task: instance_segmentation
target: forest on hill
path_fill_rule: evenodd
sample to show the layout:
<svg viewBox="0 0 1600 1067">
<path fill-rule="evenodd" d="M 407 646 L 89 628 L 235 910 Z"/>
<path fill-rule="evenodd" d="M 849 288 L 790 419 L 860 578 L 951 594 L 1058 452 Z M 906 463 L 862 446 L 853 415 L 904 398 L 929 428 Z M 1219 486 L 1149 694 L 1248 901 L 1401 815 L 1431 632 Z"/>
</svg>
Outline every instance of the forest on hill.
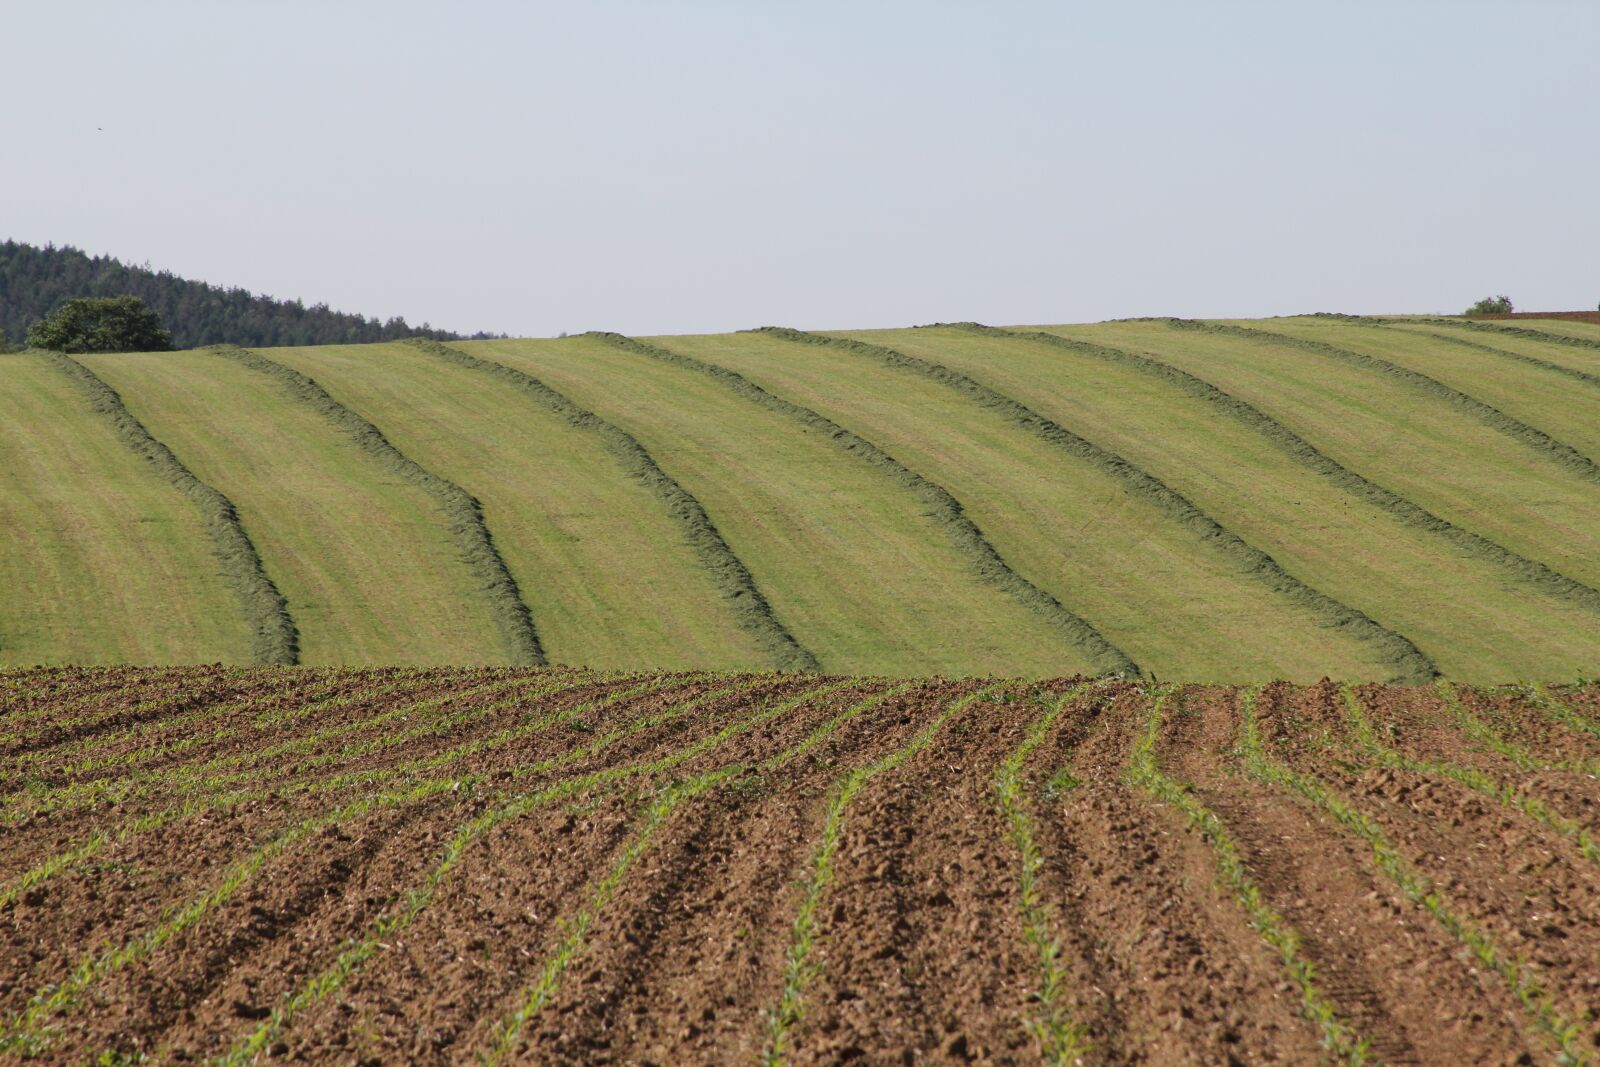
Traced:
<svg viewBox="0 0 1600 1067">
<path fill-rule="evenodd" d="M 300 300 L 281 300 L 235 287 L 224 287 L 179 277 L 171 272 L 127 264 L 109 256 L 92 256 L 70 246 L 35 246 L 8 239 L 0 245 L 0 337 L 12 343 L 22 343 L 29 326 L 72 298 L 136 295 L 157 312 L 179 349 L 224 343 L 258 347 L 383 342 L 415 336 L 456 341 L 468 336 L 435 328 L 426 323 L 414 327 L 402 317 L 380 319 L 334 310 L 322 302 L 307 306 Z M 479 332 L 469 336 L 484 339 L 498 335 Z"/>
</svg>

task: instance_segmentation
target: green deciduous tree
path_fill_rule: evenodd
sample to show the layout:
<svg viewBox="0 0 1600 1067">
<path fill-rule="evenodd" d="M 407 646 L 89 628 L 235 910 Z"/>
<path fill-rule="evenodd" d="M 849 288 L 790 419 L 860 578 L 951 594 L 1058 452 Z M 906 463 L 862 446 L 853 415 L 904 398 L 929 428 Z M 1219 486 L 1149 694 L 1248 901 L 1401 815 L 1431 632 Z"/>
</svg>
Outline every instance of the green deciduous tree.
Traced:
<svg viewBox="0 0 1600 1067">
<path fill-rule="evenodd" d="M 1509 313 L 1513 311 L 1513 303 L 1508 296 L 1502 294 L 1497 296 L 1482 298 L 1466 310 L 1465 315 L 1494 314 Z"/>
<path fill-rule="evenodd" d="M 69 299 L 48 316 L 34 323 L 28 330 L 28 343 L 35 347 L 70 353 L 106 352 L 161 351 L 172 349 L 172 335 L 162 324 L 159 316 L 136 296 Z"/>
</svg>

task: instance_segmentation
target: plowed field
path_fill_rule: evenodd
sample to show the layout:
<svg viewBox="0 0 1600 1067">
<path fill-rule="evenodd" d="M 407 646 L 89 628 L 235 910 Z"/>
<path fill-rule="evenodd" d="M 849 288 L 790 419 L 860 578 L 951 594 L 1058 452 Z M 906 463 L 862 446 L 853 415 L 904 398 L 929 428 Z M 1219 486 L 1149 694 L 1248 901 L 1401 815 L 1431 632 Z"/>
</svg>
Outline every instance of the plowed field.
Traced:
<svg viewBox="0 0 1600 1067">
<path fill-rule="evenodd" d="M 1270 685 L 1245 689 L 1080 679 L 1045 682 L 902 680 L 782 674 L 608 674 L 577 670 L 133 669 L 0 671 L 0 1058 L 54 1062 L 575 1063 L 832 1062 L 1181 1063 L 1588 1063 L 1600 1048 L 1600 686 L 1500 688 Z"/>
</svg>

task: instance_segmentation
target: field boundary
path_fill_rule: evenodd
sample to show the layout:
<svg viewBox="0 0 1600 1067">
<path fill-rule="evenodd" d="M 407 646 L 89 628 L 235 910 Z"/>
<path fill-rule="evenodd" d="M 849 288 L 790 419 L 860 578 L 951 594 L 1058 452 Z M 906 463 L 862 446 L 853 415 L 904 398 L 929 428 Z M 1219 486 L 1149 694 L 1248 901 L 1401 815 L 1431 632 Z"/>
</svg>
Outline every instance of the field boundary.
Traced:
<svg viewBox="0 0 1600 1067">
<path fill-rule="evenodd" d="M 1197 331 L 1247 339 L 1259 343 L 1314 352 L 1403 382 L 1470 414 L 1480 422 L 1539 453 L 1552 462 L 1590 481 L 1600 482 L 1600 466 L 1573 447 L 1485 402 L 1427 375 L 1384 359 L 1323 342 L 1257 329 L 1196 320 L 1174 318 L 1165 320 L 1172 329 Z"/>
<path fill-rule="evenodd" d="M 199 478 L 169 447 L 154 436 L 127 408 L 120 394 L 80 361 L 63 353 L 31 349 L 74 381 L 88 398 L 92 410 L 110 421 L 119 439 L 132 451 L 151 465 L 167 482 L 191 500 L 200 511 L 223 574 L 236 593 L 251 634 L 251 663 L 266 665 L 298 663 L 299 634 L 284 597 L 271 578 L 232 501 L 219 490 Z"/>
<path fill-rule="evenodd" d="M 1528 584 L 1600 613 L 1600 590 L 1571 578 L 1538 561 L 1527 558 L 1478 533 L 1459 526 L 1431 512 L 1402 495 L 1341 464 L 1263 410 L 1204 379 L 1167 363 L 1153 354 L 1128 350 L 1050 333 L 1006 330 L 994 327 L 978 327 L 987 332 L 1050 345 L 1124 365 L 1164 381 L 1197 398 L 1213 404 L 1268 439 L 1296 462 L 1329 480 L 1339 488 L 1396 517 L 1406 525 L 1443 537 L 1468 553 L 1504 568 Z"/>
<path fill-rule="evenodd" d="M 581 406 L 540 379 L 503 363 L 481 358 L 432 340 L 412 339 L 403 343 L 452 363 L 494 375 L 522 391 L 575 428 L 595 433 L 621 462 L 625 472 L 654 493 L 683 530 L 691 548 L 712 575 L 740 628 L 752 635 L 780 669 L 813 672 L 821 670 L 817 657 L 797 640 L 780 619 L 746 566 L 732 550 L 698 499 L 663 470 L 641 443 L 625 430 Z"/>
<path fill-rule="evenodd" d="M 494 541 L 477 498 L 456 483 L 435 474 L 405 455 L 371 422 L 333 397 L 314 379 L 248 348 L 220 345 L 208 350 L 272 377 L 289 390 L 292 396 L 310 407 L 349 436 L 362 450 L 426 492 L 446 517 L 451 538 L 487 600 L 506 652 L 514 665 L 544 666 L 548 663 L 529 608 Z"/>
<path fill-rule="evenodd" d="M 1120 481 L 1130 493 L 1151 504 L 1181 526 L 1240 563 L 1251 577 L 1308 612 L 1325 629 L 1347 631 L 1380 649 L 1382 657 L 1396 672 L 1391 681 L 1397 684 L 1415 683 L 1439 676 L 1435 663 L 1408 638 L 1293 576 L 1265 552 L 1228 530 L 1185 496 L 1125 458 L 1090 441 L 1006 395 L 940 363 L 912 356 L 879 345 L 778 327 L 766 327 L 756 331 L 799 343 L 832 346 L 931 378 L 1003 415 L 1011 423 Z"/>
<path fill-rule="evenodd" d="M 1104 672 L 1141 676 L 1141 669 L 1130 656 L 1110 642 L 1093 624 L 1064 606 L 1057 598 L 1015 571 L 948 490 L 897 459 L 877 445 L 818 412 L 777 395 L 732 369 L 617 333 L 591 333 L 586 335 L 618 348 L 709 376 L 737 395 L 826 434 L 829 441 L 842 450 L 888 473 L 896 483 L 915 494 L 929 509 L 930 517 L 948 533 L 958 553 L 968 560 L 982 580 L 997 587 L 1060 630 Z"/>
</svg>

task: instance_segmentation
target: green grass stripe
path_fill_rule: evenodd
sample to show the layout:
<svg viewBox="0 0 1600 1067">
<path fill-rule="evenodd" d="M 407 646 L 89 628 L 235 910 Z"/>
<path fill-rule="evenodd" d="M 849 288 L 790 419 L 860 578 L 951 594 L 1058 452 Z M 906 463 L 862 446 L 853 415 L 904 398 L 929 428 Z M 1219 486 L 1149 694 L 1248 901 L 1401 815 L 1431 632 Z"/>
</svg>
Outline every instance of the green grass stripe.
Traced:
<svg viewBox="0 0 1600 1067">
<path fill-rule="evenodd" d="M 1104 448 L 1035 411 L 1015 399 L 945 365 L 879 345 L 782 328 L 767 327 L 757 331 L 799 343 L 826 345 L 915 373 L 938 382 L 992 410 L 1035 437 L 1116 479 L 1132 495 L 1153 505 L 1168 518 L 1240 566 L 1249 577 L 1303 609 L 1323 628 L 1345 630 L 1378 648 L 1382 657 L 1395 670 L 1391 682 L 1412 683 L 1433 679 L 1439 673 L 1433 661 L 1404 636 L 1293 576 L 1268 554 L 1220 524 L 1186 496 L 1122 456 Z"/>
<path fill-rule="evenodd" d="M 587 903 L 572 920 L 562 923 L 562 935 L 555 950 L 547 957 L 536 981 L 527 989 L 518 1008 L 495 1026 L 493 1044 L 479 1058 L 483 1065 L 497 1064 L 513 1051 L 527 1023 L 552 999 L 569 964 L 583 952 L 589 929 L 623 883 L 629 869 L 648 848 L 651 838 L 677 807 L 688 800 L 753 771 L 768 773 L 782 768 L 815 748 L 844 724 L 891 697 L 910 689 L 914 683 L 902 683 L 874 694 L 854 704 L 815 729 L 802 741 L 754 766 L 734 765 L 703 774 L 677 785 L 650 800 L 640 826 L 602 878 L 593 887 Z"/>
<path fill-rule="evenodd" d="M 1600 466 L 1573 447 L 1485 402 L 1427 375 L 1384 359 L 1319 341 L 1280 334 L 1256 328 L 1170 318 L 1167 323 L 1173 327 L 1252 340 L 1260 343 L 1312 352 L 1401 381 L 1421 392 L 1442 400 L 1500 433 L 1528 447 L 1545 458 L 1589 481 L 1600 482 Z"/>
<path fill-rule="evenodd" d="M 338 989 L 382 947 L 383 940 L 405 930 L 432 903 L 446 876 L 458 865 L 467 848 L 497 826 L 554 802 L 629 779 L 663 773 L 743 732 L 851 683 L 839 682 L 821 686 L 759 710 L 713 735 L 657 760 L 626 766 L 604 768 L 516 797 L 456 829 L 439 862 L 422 884 L 409 890 L 399 911 L 380 917 L 361 938 L 345 947 L 328 967 L 297 987 L 262 1023 L 211 1063 L 218 1065 L 241 1065 L 251 1063 L 261 1050 L 276 1042 L 299 1014 Z M 744 770 L 738 765 L 695 778 L 700 782 Z"/>
<path fill-rule="evenodd" d="M 437 358 L 498 377 L 574 427 L 597 435 L 629 476 L 644 485 L 664 505 L 715 582 L 732 613 L 736 624 L 754 638 L 779 669 L 814 672 L 821 669 L 816 657 L 797 640 L 781 620 L 747 568 L 730 547 L 697 498 L 663 470 L 641 443 L 625 430 L 581 406 L 539 378 L 505 364 L 481 358 L 435 341 L 417 338 L 405 342 Z"/>
<path fill-rule="evenodd" d="M 1547 1036 L 1558 1049 L 1557 1063 L 1574 1067 L 1592 1063 L 1592 1058 L 1580 1047 L 1582 1024 L 1564 1018 L 1552 1003 L 1550 995 L 1524 969 L 1521 963 L 1502 954 L 1490 933 L 1453 911 L 1430 879 L 1419 873 L 1405 860 L 1374 820 L 1328 789 L 1316 777 L 1299 773 L 1269 756 L 1261 738 L 1256 710 L 1258 690 L 1252 689 L 1241 694 L 1243 725 L 1241 752 L 1246 773 L 1257 780 L 1291 790 L 1306 799 L 1368 845 L 1374 864 L 1411 902 L 1426 911 L 1452 937 L 1466 947 L 1483 967 L 1498 976 L 1523 1006 L 1537 1031 Z"/>
<path fill-rule="evenodd" d="M 1381 741 L 1352 685 L 1347 683 L 1341 688 L 1356 742 L 1382 765 L 1390 768 L 1447 778 L 1513 809 L 1571 839 L 1584 857 L 1600 865 L 1600 847 L 1578 822 L 1564 816 L 1536 797 L 1531 796 L 1504 780 L 1476 770 L 1443 761 L 1417 760 Z"/>
<path fill-rule="evenodd" d="M 107 834 L 119 843 L 191 815 L 259 800 L 328 791 L 354 785 L 392 785 L 401 781 L 427 785 L 429 780 L 417 779 L 415 772 L 439 766 L 467 755 L 510 744 L 537 731 L 563 723 L 589 711 L 603 709 L 627 699 L 680 684 L 680 678 L 658 678 L 551 715 L 531 717 L 519 727 L 501 732 L 491 744 L 481 740 L 463 745 L 449 753 L 415 759 L 398 767 L 366 772 L 355 772 L 327 782 L 293 783 L 282 787 L 217 793 L 187 800 L 176 807 L 136 818 L 112 832 L 95 829 L 85 841 L 68 852 L 74 855 L 87 849 L 86 856 L 99 849 L 106 841 L 94 842 Z M 0 898 L 7 899 L 70 866 L 53 856 L 0 889 Z M 754 683 L 746 687 L 731 686 L 676 705 L 673 710 L 680 716 L 700 702 L 755 687 Z M 551 769 L 560 761 L 547 761 L 514 769 L 510 777 L 524 777 Z M 665 721 L 671 716 L 652 715 L 636 721 L 624 734 L 629 735 Z M 485 780 L 485 776 L 472 776 L 470 785 Z M 460 781 L 465 779 L 448 778 L 444 781 Z"/>
<path fill-rule="evenodd" d="M 1458 318 L 1434 317 L 1394 318 L 1375 316 L 1335 316 L 1369 324 L 1389 325 L 1422 324 L 1511 336 L 1529 340 L 1564 346 L 1591 349 L 1600 349 L 1600 340 L 1515 326 L 1499 321 L 1476 321 Z"/>
<path fill-rule="evenodd" d="M 1195 398 L 1204 401 L 1268 440 L 1294 461 L 1322 477 L 1336 487 L 1395 517 L 1402 524 L 1443 538 L 1470 555 L 1495 565 L 1534 587 L 1600 613 L 1600 590 L 1561 574 L 1545 564 L 1519 554 L 1482 535 L 1459 526 L 1431 512 L 1401 494 L 1371 480 L 1335 460 L 1264 411 L 1208 381 L 1168 363 L 1150 352 L 1139 352 L 1039 331 L 1015 331 L 962 323 L 963 328 L 1045 344 L 1123 366 L 1162 381 Z"/>
<path fill-rule="evenodd" d="M 1459 347 L 1466 348 L 1552 372 L 1592 387 L 1600 387 L 1600 376 L 1578 369 L 1530 355 L 1483 344 L 1445 332 L 1432 330 L 1397 330 L 1398 332 L 1429 337 Z M 1395 330 L 1393 325 L 1382 323 L 1360 323 L 1373 329 Z"/>
<path fill-rule="evenodd" d="M 1041 895 L 1037 876 L 1044 863 L 1024 790 L 1023 770 L 1032 753 L 1041 745 L 1063 712 L 1090 687 L 1081 684 L 1059 696 L 1031 726 L 1021 744 L 1000 764 L 994 780 L 997 802 L 1019 856 L 1018 895 L 1026 941 L 1038 957 L 1040 983 L 1035 995 L 1040 1005 L 1032 1018 L 1024 1021 L 1025 1028 L 1038 1040 L 1042 1062 L 1055 1067 L 1078 1064 L 1091 1048 L 1086 1025 L 1073 1021 L 1063 993 L 1069 975 L 1061 960 L 1061 942 L 1054 932 L 1056 921 L 1053 911 Z"/>
<path fill-rule="evenodd" d="M 1338 1016 L 1337 1009 L 1317 983 L 1315 965 L 1300 953 L 1300 937 L 1290 923 L 1266 902 L 1237 845 L 1222 820 L 1196 797 L 1189 786 L 1168 776 L 1160 767 L 1158 749 L 1163 709 L 1171 699 L 1182 700 L 1182 686 L 1168 686 L 1158 690 L 1148 704 L 1144 727 L 1131 753 L 1125 774 L 1130 783 L 1182 813 L 1210 844 L 1218 866 L 1218 883 L 1242 909 L 1253 928 L 1280 958 L 1300 994 L 1301 1013 L 1321 1030 L 1323 1045 L 1342 1062 L 1357 1065 L 1373 1062 L 1366 1039 Z"/>
<path fill-rule="evenodd" d="M 1446 679 L 1440 679 L 1436 685 L 1438 692 L 1456 724 L 1468 738 L 1480 744 L 1526 771 L 1562 771 L 1600 777 L 1600 760 L 1549 760 L 1506 738 L 1490 724 L 1466 708 L 1455 685 Z"/>
<path fill-rule="evenodd" d="M 195 503 L 201 514 L 223 573 L 239 599 L 242 613 L 251 631 L 251 661 L 260 664 L 290 664 L 297 663 L 299 636 L 283 595 L 272 581 L 232 502 L 220 491 L 199 479 L 168 447 L 153 436 L 143 424 L 128 411 L 119 394 L 81 362 L 58 352 L 39 353 L 80 386 L 95 412 L 111 421 L 118 438 L 137 455 L 149 462 L 163 478 Z"/>
<path fill-rule="evenodd" d="M 254 351 L 230 345 L 212 347 L 212 351 L 274 378 L 294 396 L 347 434 L 362 450 L 431 497 L 447 521 L 449 535 L 470 571 L 500 633 L 505 652 L 513 664 L 544 666 L 547 660 L 528 605 L 493 540 L 479 501 L 460 485 L 433 472 L 404 454 L 371 422 L 333 398 L 319 383 L 298 371 Z"/>
<path fill-rule="evenodd" d="M 1068 609 L 1054 596 L 1015 571 L 966 512 L 965 508 L 947 489 L 904 464 L 877 445 L 815 411 L 774 394 L 736 371 L 650 343 L 613 333 L 585 334 L 612 346 L 706 375 L 737 395 L 822 432 L 831 444 L 886 472 L 892 480 L 915 495 L 927 509 L 926 513 L 949 535 L 959 555 L 970 563 L 981 580 L 998 588 L 1058 629 L 1104 673 L 1140 674 L 1137 664 L 1085 619 Z"/>
<path fill-rule="evenodd" d="M 902 747 L 864 767 L 854 769 L 836 784 L 827 807 L 822 834 L 808 864 L 810 871 L 793 924 L 784 973 L 784 986 L 777 1005 L 769 1012 L 768 1041 L 763 1061 L 771 1066 L 785 1062 L 790 1036 L 803 1014 L 805 989 L 823 968 L 812 957 L 818 938 L 818 912 L 833 879 L 833 863 L 840 843 L 848 806 L 873 778 L 896 769 L 927 747 L 947 721 L 973 703 L 990 698 L 1002 686 L 994 686 L 958 697 Z"/>
</svg>

